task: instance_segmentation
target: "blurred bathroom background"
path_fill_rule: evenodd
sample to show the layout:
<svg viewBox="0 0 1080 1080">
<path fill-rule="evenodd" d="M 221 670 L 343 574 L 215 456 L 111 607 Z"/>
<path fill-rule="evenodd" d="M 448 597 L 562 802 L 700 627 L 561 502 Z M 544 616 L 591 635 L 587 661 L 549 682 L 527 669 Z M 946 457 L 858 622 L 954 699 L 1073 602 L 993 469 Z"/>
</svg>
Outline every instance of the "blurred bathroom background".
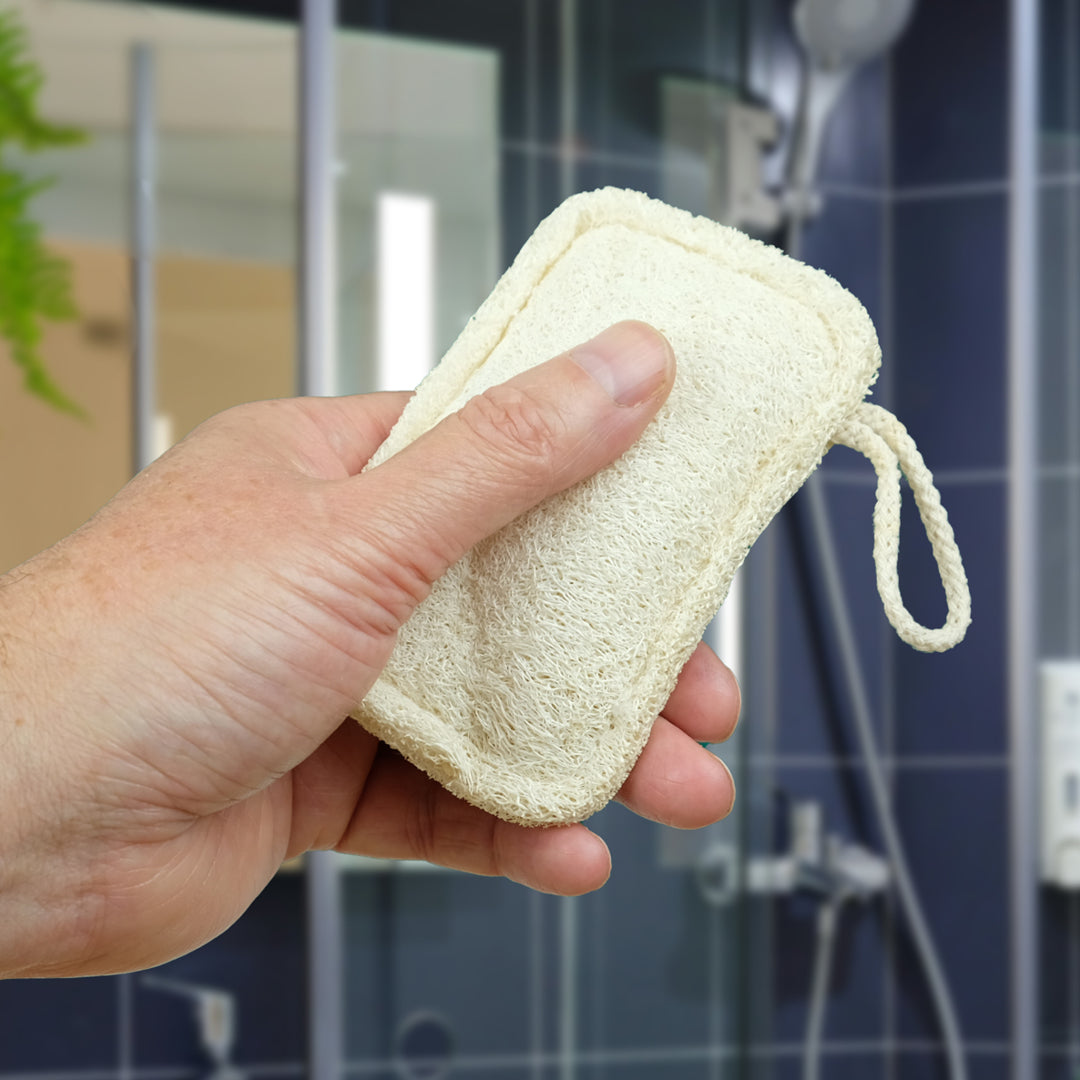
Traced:
<svg viewBox="0 0 1080 1080">
<path fill-rule="evenodd" d="M 903 418 L 933 470 L 965 558 L 975 609 L 968 640 L 947 655 L 917 654 L 898 641 L 880 611 L 871 557 L 874 472 L 854 453 L 833 450 L 821 471 L 859 663 L 855 693 L 804 500 L 799 496 L 755 545 L 734 605 L 713 634 L 744 683 L 743 723 L 721 753 L 738 779 L 737 811 L 722 825 L 681 835 L 610 805 L 591 822 L 611 846 L 615 870 L 605 889 L 572 902 L 421 865 L 341 863 L 342 1046 L 330 1049 L 335 1078 L 501 1080 L 954 1080 L 958 1060 L 974 1080 L 1080 1078 L 1080 845 L 1080 769 L 1068 771 L 1065 739 L 1040 766 L 1042 702 L 1033 661 L 1080 659 L 1080 0 L 918 0 L 894 43 L 859 64 L 828 116 L 799 251 L 861 298 L 877 325 L 885 359 L 875 398 Z M 783 179 L 807 70 L 789 0 L 339 0 L 336 41 L 336 391 L 411 386 L 454 338 L 539 221 L 569 194 L 606 185 L 634 188 L 785 243 Z M 65 0 L 0 0 L 25 26 L 46 78 L 40 104 L 47 118 L 87 130 L 85 144 L 4 157 L 25 175 L 56 178 L 31 204 L 52 248 L 71 264 L 78 318 L 49 327 L 41 351 L 56 382 L 88 415 L 81 421 L 26 393 L 0 342 L 0 572 L 74 529 L 124 483 L 133 468 L 132 352 L 138 338 L 155 374 L 150 456 L 229 404 L 294 393 L 298 383 L 298 0 L 207 0 L 168 4 Z M 277 1080 L 311 1073 L 315 987 L 302 870 L 287 869 L 219 940 L 147 976 L 0 983 L 0 1080 Z M 933 564 L 910 506 L 900 565 L 905 598 L 917 618 L 935 625 L 945 614 Z M 1031 829 L 1045 776 L 1061 786 L 1058 844 L 1044 866 Z M 880 815 L 855 717 L 862 686 L 890 811 Z M 154 163 L 143 191 L 132 175 L 140 103 Z M 888 831 L 900 836 L 920 916 L 902 901 Z M 142 260 L 131 259 L 139 192 L 152 195 Z M 924 920 L 944 985 L 936 990 L 912 926 Z M 1067 662 L 1045 681 L 1071 707 L 1080 702 Z M 153 284 L 139 326 L 132 315 L 133 265 Z M 1017 27 L 1039 25 L 1029 67 L 1018 62 Z M 852 26 L 871 15 L 873 0 L 838 0 Z M 1038 112 L 1017 111 L 1024 79 Z M 1017 416 L 1025 385 L 1039 409 Z"/>
</svg>

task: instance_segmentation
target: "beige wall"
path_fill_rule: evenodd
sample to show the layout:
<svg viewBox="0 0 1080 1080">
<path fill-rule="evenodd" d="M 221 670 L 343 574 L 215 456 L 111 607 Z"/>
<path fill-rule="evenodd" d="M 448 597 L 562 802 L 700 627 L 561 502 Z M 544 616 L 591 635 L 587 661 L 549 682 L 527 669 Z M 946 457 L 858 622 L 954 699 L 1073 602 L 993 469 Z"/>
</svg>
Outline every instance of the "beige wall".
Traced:
<svg viewBox="0 0 1080 1080">
<path fill-rule="evenodd" d="M 64 536 L 96 511 L 128 478 L 130 455 L 130 326 L 128 261 L 121 249 L 58 241 L 53 247 L 71 261 L 80 320 L 49 327 L 43 346 L 47 364 L 60 385 L 91 414 L 89 424 L 64 415 L 25 393 L 5 347 L 0 343 L 0 573 Z M 291 271 L 287 267 L 170 255 L 158 261 L 158 400 L 178 439 L 211 414 L 238 402 L 293 393 L 294 320 Z"/>
</svg>

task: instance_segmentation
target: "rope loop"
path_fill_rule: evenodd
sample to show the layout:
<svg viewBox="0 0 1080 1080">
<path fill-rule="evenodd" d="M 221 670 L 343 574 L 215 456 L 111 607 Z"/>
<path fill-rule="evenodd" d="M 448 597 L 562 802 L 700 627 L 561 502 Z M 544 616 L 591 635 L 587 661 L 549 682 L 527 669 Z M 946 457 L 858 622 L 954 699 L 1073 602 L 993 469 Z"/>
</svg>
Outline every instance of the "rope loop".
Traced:
<svg viewBox="0 0 1080 1080">
<path fill-rule="evenodd" d="M 916 649 L 928 652 L 942 652 L 961 642 L 971 621 L 971 604 L 968 583 L 954 535 L 933 478 L 911 436 L 900 421 L 884 408 L 863 402 L 834 434 L 832 441 L 860 452 L 872 462 L 878 477 L 874 519 L 874 557 L 878 589 L 887 617 L 901 639 Z M 898 571 L 901 493 L 901 469 L 912 489 L 938 568 L 949 611 L 944 625 L 935 629 L 922 626 L 905 607 L 900 594 Z"/>
</svg>

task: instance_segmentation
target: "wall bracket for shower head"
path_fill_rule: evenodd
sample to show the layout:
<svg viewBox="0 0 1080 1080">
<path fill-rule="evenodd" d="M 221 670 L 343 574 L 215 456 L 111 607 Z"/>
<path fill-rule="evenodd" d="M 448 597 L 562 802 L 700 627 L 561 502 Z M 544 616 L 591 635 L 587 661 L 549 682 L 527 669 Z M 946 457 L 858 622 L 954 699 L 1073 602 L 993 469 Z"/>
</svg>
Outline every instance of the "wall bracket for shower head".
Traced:
<svg viewBox="0 0 1080 1080">
<path fill-rule="evenodd" d="M 763 155 L 780 137 L 779 119 L 769 107 L 745 99 L 739 90 L 721 83 L 672 75 L 661 81 L 661 104 L 663 147 L 661 162 L 663 191 L 667 201 L 719 222 L 756 235 L 771 233 L 779 226 L 782 214 L 779 202 L 765 190 L 762 177 Z"/>
</svg>

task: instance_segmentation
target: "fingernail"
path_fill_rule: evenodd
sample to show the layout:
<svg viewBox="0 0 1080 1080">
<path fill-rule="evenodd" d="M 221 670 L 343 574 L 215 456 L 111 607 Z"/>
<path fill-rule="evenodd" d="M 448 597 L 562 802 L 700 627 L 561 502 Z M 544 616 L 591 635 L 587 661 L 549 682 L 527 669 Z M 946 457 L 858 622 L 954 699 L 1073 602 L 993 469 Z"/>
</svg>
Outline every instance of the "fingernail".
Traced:
<svg viewBox="0 0 1080 1080">
<path fill-rule="evenodd" d="M 631 406 L 646 401 L 665 383 L 673 357 L 670 345 L 665 337 L 647 324 L 634 321 L 625 321 L 610 327 L 593 339 L 571 350 L 572 358 L 601 385 L 618 405 Z"/>
<path fill-rule="evenodd" d="M 730 813 L 734 806 L 736 795 L 736 784 L 731 770 L 721 758 L 715 756 L 715 758 L 723 768 L 727 775 L 730 783 L 731 791 L 731 799 L 728 808 L 725 812 L 725 816 Z"/>
</svg>

